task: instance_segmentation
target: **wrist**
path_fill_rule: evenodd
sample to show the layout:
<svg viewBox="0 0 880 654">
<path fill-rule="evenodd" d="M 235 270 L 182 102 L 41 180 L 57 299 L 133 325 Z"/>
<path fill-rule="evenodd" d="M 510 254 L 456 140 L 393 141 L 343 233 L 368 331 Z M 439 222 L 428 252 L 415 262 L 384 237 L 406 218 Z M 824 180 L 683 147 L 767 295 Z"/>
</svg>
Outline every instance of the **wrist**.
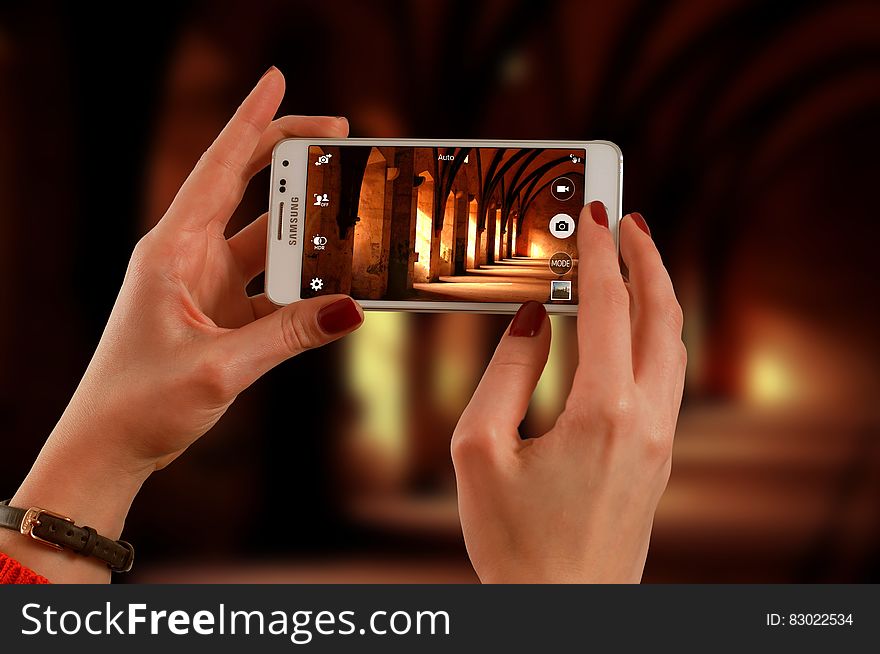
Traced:
<svg viewBox="0 0 880 654">
<path fill-rule="evenodd" d="M 115 540 L 120 538 L 132 502 L 151 469 L 132 466 L 109 447 L 101 447 L 90 438 L 64 429 L 59 425 L 47 441 L 30 471 L 9 504 L 20 508 L 39 507 L 71 518 L 78 525 L 90 526 L 103 536 Z M 36 572 L 56 582 L 106 582 L 110 575 L 108 567 L 98 559 L 82 557 L 69 551 L 59 551 L 12 531 L 0 530 L 0 549 Z"/>
<path fill-rule="evenodd" d="M 38 506 L 71 517 L 78 524 L 87 524 L 108 538 L 116 539 L 120 537 L 131 503 L 149 474 L 145 472 L 137 473 L 125 468 L 99 448 L 84 448 L 77 444 L 65 443 L 60 447 L 49 440 L 45 446 L 14 496 L 11 504 L 21 507 Z"/>
</svg>

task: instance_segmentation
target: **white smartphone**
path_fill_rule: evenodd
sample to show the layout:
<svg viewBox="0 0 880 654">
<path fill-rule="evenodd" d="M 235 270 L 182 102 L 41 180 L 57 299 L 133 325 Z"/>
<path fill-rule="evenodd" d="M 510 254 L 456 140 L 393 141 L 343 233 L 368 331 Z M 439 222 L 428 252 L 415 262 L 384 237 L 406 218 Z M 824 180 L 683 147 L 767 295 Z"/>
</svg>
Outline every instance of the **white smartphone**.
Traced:
<svg viewBox="0 0 880 654">
<path fill-rule="evenodd" d="M 544 303 L 549 313 L 577 313 L 577 264 L 576 230 L 580 211 L 586 203 L 598 199 L 606 205 L 612 234 L 617 242 L 622 190 L 622 153 L 611 142 L 361 139 L 286 139 L 276 145 L 272 158 L 265 285 L 268 299 L 280 305 L 323 294 L 344 293 L 353 296 L 365 309 L 448 312 L 512 313 L 528 299 Z"/>
</svg>

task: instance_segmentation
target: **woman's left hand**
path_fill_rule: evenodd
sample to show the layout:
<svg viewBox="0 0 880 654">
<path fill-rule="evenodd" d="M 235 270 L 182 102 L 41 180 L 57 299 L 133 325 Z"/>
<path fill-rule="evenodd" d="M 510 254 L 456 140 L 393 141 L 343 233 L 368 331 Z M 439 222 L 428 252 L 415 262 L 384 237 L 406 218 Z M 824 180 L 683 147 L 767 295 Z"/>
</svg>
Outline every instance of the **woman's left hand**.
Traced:
<svg viewBox="0 0 880 654">
<path fill-rule="evenodd" d="M 349 125 L 344 118 L 289 116 L 271 121 L 284 95 L 284 77 L 274 67 L 264 75 L 193 170 L 162 219 L 135 247 L 123 285 L 92 361 L 72 399 L 12 504 L 18 506 L 38 506 L 67 515 L 109 537 L 118 537 L 134 495 L 151 472 L 168 464 L 215 424 L 239 393 L 271 368 L 302 351 L 328 343 L 358 328 L 364 317 L 358 305 L 348 296 L 329 295 L 301 301 L 279 309 L 262 296 L 248 297 L 245 286 L 264 269 L 267 215 L 261 216 L 229 239 L 225 235 L 226 226 L 252 176 L 268 164 L 274 144 L 289 136 L 346 137 Z M 54 581 L 107 581 L 107 568 L 94 561 L 62 555 L 12 533 L 0 535 L 0 549 Z"/>
</svg>

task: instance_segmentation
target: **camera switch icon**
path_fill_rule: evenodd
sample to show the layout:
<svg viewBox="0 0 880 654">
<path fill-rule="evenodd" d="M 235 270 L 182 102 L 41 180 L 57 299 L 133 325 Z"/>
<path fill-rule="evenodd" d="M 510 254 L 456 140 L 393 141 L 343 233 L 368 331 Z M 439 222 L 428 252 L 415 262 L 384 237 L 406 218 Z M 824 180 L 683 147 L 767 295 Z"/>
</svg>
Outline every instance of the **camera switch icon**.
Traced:
<svg viewBox="0 0 880 654">
<path fill-rule="evenodd" d="M 569 215 L 564 213 L 560 213 L 555 215 L 550 219 L 549 226 L 550 231 L 553 236 L 560 239 L 564 239 L 572 236 L 575 232 L 575 224 L 574 219 Z"/>
</svg>

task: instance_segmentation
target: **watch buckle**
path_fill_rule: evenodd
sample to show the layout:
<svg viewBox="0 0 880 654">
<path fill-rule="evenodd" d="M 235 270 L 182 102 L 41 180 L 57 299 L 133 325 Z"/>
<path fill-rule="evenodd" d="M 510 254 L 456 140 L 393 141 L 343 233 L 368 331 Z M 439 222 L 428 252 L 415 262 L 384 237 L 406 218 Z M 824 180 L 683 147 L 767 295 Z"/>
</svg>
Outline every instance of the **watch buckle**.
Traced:
<svg viewBox="0 0 880 654">
<path fill-rule="evenodd" d="M 33 532 L 34 528 L 42 524 L 40 520 L 42 515 L 46 515 L 63 520 L 74 525 L 74 520 L 68 517 L 47 510 L 39 507 L 30 507 L 26 512 L 21 522 L 20 531 L 22 535 L 29 536 L 33 539 L 57 550 L 63 550 L 64 548 L 57 544 L 40 537 Z"/>
</svg>

